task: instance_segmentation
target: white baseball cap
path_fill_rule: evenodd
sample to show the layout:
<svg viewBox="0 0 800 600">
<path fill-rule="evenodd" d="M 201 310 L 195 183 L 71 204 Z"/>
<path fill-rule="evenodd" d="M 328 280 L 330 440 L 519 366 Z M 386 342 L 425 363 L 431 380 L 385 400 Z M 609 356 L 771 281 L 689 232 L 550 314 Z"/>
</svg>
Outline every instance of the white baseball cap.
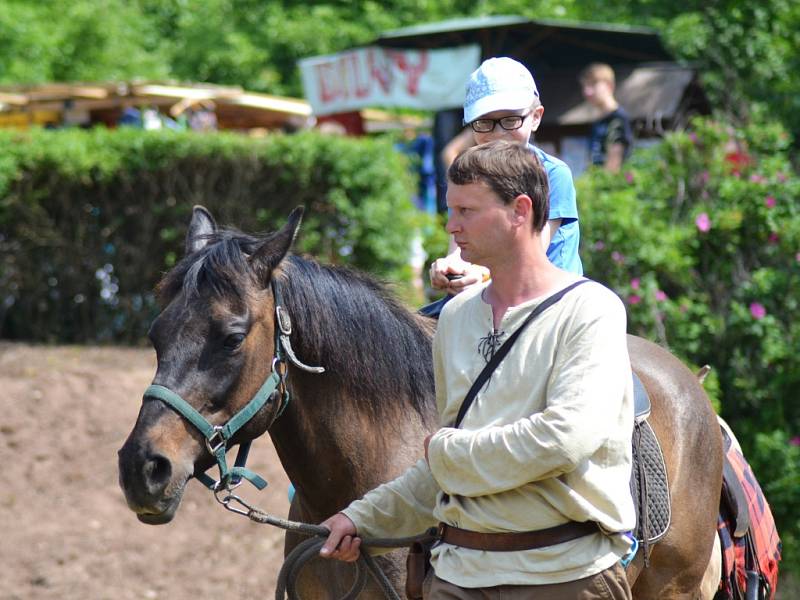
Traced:
<svg viewBox="0 0 800 600">
<path fill-rule="evenodd" d="M 518 110 L 529 108 L 539 96 L 538 90 L 530 71 L 518 61 L 507 57 L 486 59 L 471 75 L 467 85 L 466 98 L 464 104 L 464 123 L 469 123 L 483 115 L 500 110 Z"/>
</svg>

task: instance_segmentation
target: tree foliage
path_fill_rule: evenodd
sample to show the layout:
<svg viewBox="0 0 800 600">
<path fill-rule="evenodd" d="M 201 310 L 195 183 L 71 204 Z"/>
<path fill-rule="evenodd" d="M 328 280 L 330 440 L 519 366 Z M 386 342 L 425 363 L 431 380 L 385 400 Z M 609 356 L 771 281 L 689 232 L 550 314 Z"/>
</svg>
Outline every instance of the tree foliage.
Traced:
<svg viewBox="0 0 800 600">
<path fill-rule="evenodd" d="M 141 342 L 156 311 L 152 291 L 162 273 L 182 255 L 184 232 L 194 203 L 209 207 L 222 225 L 233 224 L 251 232 L 275 230 L 294 206 L 306 205 L 307 211 L 295 251 L 310 253 L 329 264 L 343 264 L 371 272 L 402 285 L 410 281 L 411 270 L 407 263 L 412 236 L 426 221 L 410 202 L 412 188 L 407 161 L 387 141 L 324 136 L 312 133 L 254 139 L 239 135 L 121 129 L 112 131 L 100 128 L 91 130 L 0 132 L 0 336 L 13 339 L 81 343 L 102 341 Z"/>
<path fill-rule="evenodd" d="M 750 4 L 735 1 L 666 3 L 654 0 L 591 1 L 583 0 L 477 0 L 376 0 L 305 2 L 294 0 L 83 0 L 60 1 L 0 0 L 0 83 L 171 77 L 179 80 L 241 85 L 253 90 L 286 95 L 303 95 L 296 61 L 305 57 L 340 51 L 368 42 L 387 29 L 463 16 L 513 14 L 536 18 L 559 18 L 654 26 L 679 58 L 699 65 L 712 102 L 743 122 L 756 103 L 781 120 L 796 134 L 800 130 L 800 4 L 794 0 L 768 0 Z"/>
<path fill-rule="evenodd" d="M 663 344 L 695 368 L 708 364 L 713 368 L 705 386 L 721 412 L 733 426 L 775 511 L 788 559 L 784 566 L 799 568 L 800 525 L 793 510 L 800 498 L 797 479 L 800 438 L 800 405 L 794 400 L 800 385 L 800 326 L 796 318 L 800 303 L 800 179 L 791 169 L 788 133 L 777 123 L 760 121 L 739 130 L 715 121 L 702 120 L 694 122 L 692 131 L 671 133 L 660 146 L 636 153 L 620 176 L 593 169 L 577 181 L 582 223 L 582 254 L 587 275 L 612 287 L 627 303 L 630 331 Z"/>
</svg>

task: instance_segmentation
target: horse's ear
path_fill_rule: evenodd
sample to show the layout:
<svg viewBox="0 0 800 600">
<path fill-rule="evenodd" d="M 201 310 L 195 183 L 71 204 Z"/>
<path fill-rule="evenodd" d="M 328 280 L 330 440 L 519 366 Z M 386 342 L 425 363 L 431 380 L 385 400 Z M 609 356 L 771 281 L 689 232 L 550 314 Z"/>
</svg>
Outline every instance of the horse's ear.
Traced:
<svg viewBox="0 0 800 600">
<path fill-rule="evenodd" d="M 259 248 L 250 256 L 249 260 L 252 266 L 263 272 L 265 276 L 273 270 L 283 259 L 289 251 L 299 229 L 304 210 L 302 206 L 298 206 L 291 212 L 285 225 L 278 231 L 269 236 Z"/>
<path fill-rule="evenodd" d="M 193 208 L 192 217 L 187 234 L 185 244 L 185 251 L 187 255 L 194 253 L 204 248 L 209 242 L 209 236 L 216 232 L 217 228 L 216 222 L 209 211 L 202 206 L 196 205 Z"/>
</svg>

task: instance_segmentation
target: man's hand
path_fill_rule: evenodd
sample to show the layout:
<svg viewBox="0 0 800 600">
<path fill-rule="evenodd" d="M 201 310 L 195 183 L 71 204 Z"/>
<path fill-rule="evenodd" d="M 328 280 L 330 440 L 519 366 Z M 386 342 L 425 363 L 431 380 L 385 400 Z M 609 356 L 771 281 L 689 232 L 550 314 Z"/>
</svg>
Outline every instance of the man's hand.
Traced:
<svg viewBox="0 0 800 600">
<path fill-rule="evenodd" d="M 430 274 L 431 285 L 434 289 L 446 291 L 451 294 L 457 294 L 472 285 L 489 279 L 489 270 L 482 266 L 463 261 L 460 257 L 460 253 L 456 251 L 444 258 L 440 258 L 431 263 Z"/>
<path fill-rule="evenodd" d="M 325 521 L 321 525 L 329 529 L 330 533 L 326 541 L 320 550 L 320 556 L 324 558 L 331 558 L 347 562 L 354 562 L 360 557 L 360 551 L 361 539 L 356 536 L 356 528 L 354 524 L 347 516 L 342 513 L 337 513 Z"/>
</svg>

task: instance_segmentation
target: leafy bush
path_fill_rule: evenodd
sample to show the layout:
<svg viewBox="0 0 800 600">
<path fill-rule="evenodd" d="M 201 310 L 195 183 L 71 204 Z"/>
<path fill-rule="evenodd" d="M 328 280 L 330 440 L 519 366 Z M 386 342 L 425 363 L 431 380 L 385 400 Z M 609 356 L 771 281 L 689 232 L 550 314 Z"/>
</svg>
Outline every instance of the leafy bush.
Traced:
<svg viewBox="0 0 800 600">
<path fill-rule="evenodd" d="M 619 176 L 593 169 L 577 182 L 582 221 L 583 253 L 586 274 L 611 286 L 627 302 L 630 332 L 659 341 L 691 365 L 711 364 L 715 378 L 706 382 L 709 393 L 738 435 L 778 515 L 788 555 L 798 557 L 800 525 L 792 511 L 800 499 L 800 487 L 787 485 L 777 478 L 798 471 L 798 449 L 789 450 L 786 441 L 800 431 L 800 406 L 795 399 L 800 388 L 800 321 L 796 318 L 800 296 L 800 181 L 789 160 L 790 138 L 779 125 L 761 122 L 739 130 L 711 120 L 698 120 L 690 132 L 672 133 L 658 146 L 635 154 Z M 783 447 L 781 452 L 765 452 L 766 445 Z"/>
<path fill-rule="evenodd" d="M 247 231 L 272 230 L 281 225 L 293 206 L 306 205 L 306 215 L 296 250 L 312 254 L 325 262 L 351 265 L 401 283 L 409 280 L 408 254 L 414 230 L 423 225 L 410 200 L 412 188 L 405 159 L 386 142 L 322 136 L 310 133 L 291 136 L 277 135 L 258 140 L 231 134 L 200 135 L 187 132 L 94 129 L 52 132 L 0 133 L 0 332 L 4 337 L 59 342 L 113 341 L 134 342 L 142 339 L 155 310 L 152 289 L 160 277 L 183 254 L 183 240 L 193 204 L 203 204 L 213 212 L 221 225 L 233 224 Z"/>
</svg>

